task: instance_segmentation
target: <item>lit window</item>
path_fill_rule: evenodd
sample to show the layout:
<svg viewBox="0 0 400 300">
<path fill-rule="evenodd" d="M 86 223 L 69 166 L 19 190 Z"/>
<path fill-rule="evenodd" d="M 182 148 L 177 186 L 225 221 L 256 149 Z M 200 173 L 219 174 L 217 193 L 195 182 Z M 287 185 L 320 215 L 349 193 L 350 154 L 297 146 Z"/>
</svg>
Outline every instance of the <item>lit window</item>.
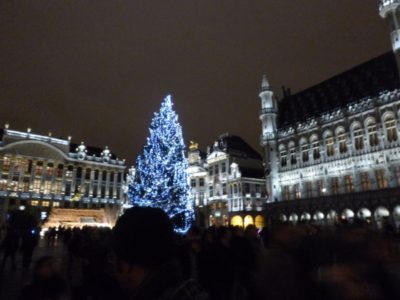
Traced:
<svg viewBox="0 0 400 300">
<path fill-rule="evenodd" d="M 3 191 L 7 189 L 7 180 L 5 179 L 1 179 L 0 182 L 0 190 L 4 190 Z"/>
<path fill-rule="evenodd" d="M 43 171 L 43 163 L 41 162 L 37 162 L 37 164 L 35 168 L 35 175 L 37 176 L 41 176 Z"/>
<path fill-rule="evenodd" d="M 327 156 L 330 157 L 334 155 L 334 138 L 332 137 L 330 137 L 326 139 L 326 148 Z"/>
<path fill-rule="evenodd" d="M 49 206 L 49 201 L 42 201 L 42 206 L 47 207 Z"/>
<path fill-rule="evenodd" d="M 3 164 L 2 169 L 4 171 L 9 171 L 10 165 L 10 158 L 9 158 L 5 156 L 4 156 L 3 160 Z"/>
<path fill-rule="evenodd" d="M 294 187 L 294 193 L 295 199 L 300 199 L 301 197 L 300 187 L 299 184 L 295 184 Z"/>
<path fill-rule="evenodd" d="M 364 172 L 360 174 L 361 180 L 361 182 L 362 190 L 365 191 L 371 190 L 372 184 L 371 186 L 371 181 L 368 172 Z"/>
<path fill-rule="evenodd" d="M 340 188 L 339 182 L 339 178 L 338 177 L 334 177 L 332 178 L 331 179 L 331 186 L 332 194 L 339 194 Z"/>
<path fill-rule="evenodd" d="M 36 179 L 33 181 L 32 190 L 33 192 L 38 193 L 40 192 L 41 182 L 41 180 L 40 179 Z"/>
<path fill-rule="evenodd" d="M 388 183 L 387 179 L 385 175 L 385 170 L 381 170 L 376 170 L 375 173 L 376 178 L 378 187 L 379 188 L 381 189 L 386 188 L 388 187 Z"/>
<path fill-rule="evenodd" d="M 322 196 L 324 193 L 325 189 L 323 180 L 317 180 L 317 190 L 318 196 Z"/>
<path fill-rule="evenodd" d="M 389 116 L 391 117 L 386 118 L 385 123 L 386 132 L 387 136 L 387 140 L 390 142 L 397 141 L 397 133 L 396 122 L 393 117 Z"/>
<path fill-rule="evenodd" d="M 31 203 L 32 206 L 38 206 L 39 202 L 40 201 L 34 200 L 32 200 Z"/>
<path fill-rule="evenodd" d="M 347 192 L 354 192 L 354 184 L 352 176 L 348 175 L 346 176 L 344 176 L 345 186 L 346 193 Z"/>
<path fill-rule="evenodd" d="M 53 193 L 54 193 L 58 195 L 60 195 L 62 191 L 62 182 L 60 181 L 56 181 L 52 187 L 53 191 Z"/>
<path fill-rule="evenodd" d="M 342 154 L 347 152 L 347 142 L 346 133 L 342 131 L 338 134 L 339 151 Z"/>
<path fill-rule="evenodd" d="M 362 128 L 358 125 L 353 128 L 354 140 L 354 144 L 355 150 L 362 150 L 364 147 L 364 141 L 363 132 Z"/>
<path fill-rule="evenodd" d="M 45 182 L 44 180 L 43 189 L 43 193 L 46 194 L 50 194 L 52 185 L 52 182 L 50 180 L 46 180 Z"/>
<path fill-rule="evenodd" d="M 376 123 L 373 121 L 372 121 L 368 123 L 368 129 L 369 143 L 371 147 L 377 146 L 378 145 L 378 141 L 377 128 Z"/>
<path fill-rule="evenodd" d="M 53 207 L 59 207 L 60 205 L 60 203 L 56 201 L 54 202 L 53 203 Z"/>
</svg>

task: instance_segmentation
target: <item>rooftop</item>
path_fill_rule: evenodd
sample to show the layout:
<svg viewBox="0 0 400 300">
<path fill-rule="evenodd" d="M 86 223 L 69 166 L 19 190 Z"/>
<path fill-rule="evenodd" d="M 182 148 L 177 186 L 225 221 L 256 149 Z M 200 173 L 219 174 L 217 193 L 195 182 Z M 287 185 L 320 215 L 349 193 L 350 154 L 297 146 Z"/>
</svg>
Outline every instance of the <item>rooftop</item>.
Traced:
<svg viewBox="0 0 400 300">
<path fill-rule="evenodd" d="M 386 91 L 393 90 L 400 87 L 396 61 L 393 52 L 388 52 L 320 83 L 293 95 L 286 95 L 279 101 L 279 115 L 278 117 L 279 127 L 291 126 L 298 122 L 303 122 L 312 117 L 315 117 L 327 111 L 343 107 L 352 102 L 367 97 L 375 97 Z"/>
</svg>

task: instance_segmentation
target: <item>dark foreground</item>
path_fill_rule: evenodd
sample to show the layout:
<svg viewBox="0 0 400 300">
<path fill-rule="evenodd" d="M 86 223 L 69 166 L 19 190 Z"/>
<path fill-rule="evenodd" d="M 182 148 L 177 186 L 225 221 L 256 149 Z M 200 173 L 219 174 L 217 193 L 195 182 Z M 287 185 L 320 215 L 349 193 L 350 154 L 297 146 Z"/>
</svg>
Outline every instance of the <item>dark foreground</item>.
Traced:
<svg viewBox="0 0 400 300">
<path fill-rule="evenodd" d="M 343 224 L 332 227 L 320 228 L 306 224 L 301 224 L 295 227 L 283 223 L 272 232 L 265 230 L 258 232 L 252 225 L 245 229 L 220 227 L 203 230 L 194 227 L 184 238 L 177 237 L 178 248 L 176 254 L 177 261 L 184 278 L 195 278 L 208 294 L 210 299 L 297 299 L 400 299 L 400 236 L 389 227 L 379 232 L 369 229 L 368 224 L 356 223 L 355 225 Z M 32 271 L 37 260 L 44 256 L 50 256 L 50 271 L 55 279 L 48 284 L 48 289 L 54 289 L 56 299 L 124 299 L 115 279 L 115 267 L 109 241 L 111 233 L 110 229 L 90 228 L 67 230 L 61 228 L 57 231 L 53 230 L 39 242 L 33 253 L 32 263 L 23 268 L 21 245 L 16 253 L 16 262 L 14 271 L 11 259 L 7 259 L 0 276 L 0 299 L 34 299 L 32 295 L 24 294 L 23 289 L 32 279 Z M 1 258 L 3 258 L 6 247 L 3 239 Z M 159 244 L 159 251 L 163 251 L 163 245 Z"/>
</svg>

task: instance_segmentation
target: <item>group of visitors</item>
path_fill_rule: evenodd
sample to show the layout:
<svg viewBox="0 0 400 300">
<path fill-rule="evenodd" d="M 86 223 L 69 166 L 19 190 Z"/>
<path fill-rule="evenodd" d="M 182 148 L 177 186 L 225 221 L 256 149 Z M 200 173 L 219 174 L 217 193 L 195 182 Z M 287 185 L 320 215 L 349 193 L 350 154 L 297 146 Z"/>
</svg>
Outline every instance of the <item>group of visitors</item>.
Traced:
<svg viewBox="0 0 400 300">
<path fill-rule="evenodd" d="M 399 239 L 393 231 L 379 232 L 373 231 L 361 221 L 350 224 L 339 224 L 334 227 L 318 227 L 306 223 L 295 226 L 283 223 L 271 229 L 258 230 L 253 224 L 244 229 L 239 227 L 212 227 L 204 229 L 193 226 L 185 236 L 175 234 L 171 222 L 162 210 L 150 208 L 132 208 L 120 217 L 114 229 L 89 227 L 68 229 L 63 228 L 51 229 L 46 236 L 47 247 L 62 247 L 65 254 L 63 266 L 57 265 L 52 257 L 42 257 L 35 263 L 31 282 L 21 290 L 20 299 L 85 299 L 132 299 L 136 300 L 149 299 L 161 300 L 202 299 L 220 300 L 231 299 L 399 299 L 400 265 Z"/>
</svg>

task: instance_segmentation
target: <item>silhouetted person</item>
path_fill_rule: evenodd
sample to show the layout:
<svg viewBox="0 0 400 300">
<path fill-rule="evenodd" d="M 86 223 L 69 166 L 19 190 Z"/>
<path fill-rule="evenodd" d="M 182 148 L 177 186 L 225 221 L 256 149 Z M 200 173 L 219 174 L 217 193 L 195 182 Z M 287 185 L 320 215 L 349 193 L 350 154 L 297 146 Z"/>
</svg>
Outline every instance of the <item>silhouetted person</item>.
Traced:
<svg viewBox="0 0 400 300">
<path fill-rule="evenodd" d="M 22 264 L 24 270 L 28 269 L 31 263 L 34 249 L 37 245 L 39 240 L 39 233 L 37 229 L 32 229 L 32 230 L 24 232 L 22 236 L 21 250 L 22 254 Z"/>
<path fill-rule="evenodd" d="M 20 295 L 19 300 L 50 300 L 65 299 L 66 294 L 67 290 L 65 281 L 58 274 L 54 268 L 53 260 L 52 257 L 46 256 L 39 259 L 34 267 L 32 279 L 31 283 L 24 287 Z"/>
<path fill-rule="evenodd" d="M 121 286 L 131 300 L 151 299 L 156 300 L 160 299 L 179 300 L 192 299 L 197 300 L 204 299 L 208 299 L 207 294 L 203 292 L 196 281 L 192 279 L 184 280 L 183 281 L 179 265 L 175 259 L 175 236 L 171 222 L 166 214 L 160 209 L 145 207 L 135 207 L 126 211 L 124 215 L 119 218 L 113 231 L 112 242 L 113 247 L 116 257 L 116 276 Z"/>
<path fill-rule="evenodd" d="M 13 271 L 14 270 L 16 269 L 15 254 L 17 252 L 19 244 L 19 237 L 16 231 L 10 228 L 7 232 L 5 239 L 4 237 L 3 245 L 4 251 L 2 263 L 1 270 L 4 270 L 8 259 L 12 260 L 11 261 Z"/>
</svg>

